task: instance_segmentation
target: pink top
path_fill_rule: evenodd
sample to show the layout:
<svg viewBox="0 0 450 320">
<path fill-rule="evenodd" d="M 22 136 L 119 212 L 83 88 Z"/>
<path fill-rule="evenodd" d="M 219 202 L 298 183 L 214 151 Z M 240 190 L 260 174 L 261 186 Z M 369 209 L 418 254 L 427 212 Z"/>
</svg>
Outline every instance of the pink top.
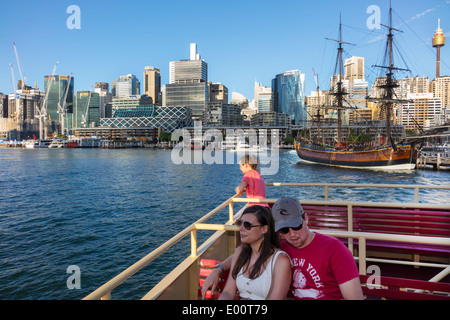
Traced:
<svg viewBox="0 0 450 320">
<path fill-rule="evenodd" d="M 246 181 L 247 183 L 246 192 L 247 198 L 262 198 L 262 199 L 266 198 L 265 183 L 262 177 L 258 171 L 254 170 L 248 170 L 244 175 L 241 181 Z M 257 205 L 268 206 L 268 203 L 249 203 L 248 206 Z"/>
</svg>

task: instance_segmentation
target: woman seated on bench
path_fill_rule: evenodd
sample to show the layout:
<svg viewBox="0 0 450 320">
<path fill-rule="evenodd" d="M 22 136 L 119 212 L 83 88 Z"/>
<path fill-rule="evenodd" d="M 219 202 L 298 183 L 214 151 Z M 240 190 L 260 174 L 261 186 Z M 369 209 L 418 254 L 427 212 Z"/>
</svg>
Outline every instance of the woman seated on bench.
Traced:
<svg viewBox="0 0 450 320">
<path fill-rule="evenodd" d="M 279 249 L 279 239 L 277 234 L 274 230 L 274 221 L 269 207 L 255 205 L 245 209 L 240 220 L 235 221 L 240 228 L 240 234 L 241 244 L 236 250 L 231 263 L 231 271 L 229 275 L 225 286 L 219 299 L 224 300 L 230 300 L 235 298 L 237 288 L 241 299 L 259 300 L 270 299 L 285 299 L 289 289 L 292 275 L 290 259 L 285 252 Z"/>
</svg>

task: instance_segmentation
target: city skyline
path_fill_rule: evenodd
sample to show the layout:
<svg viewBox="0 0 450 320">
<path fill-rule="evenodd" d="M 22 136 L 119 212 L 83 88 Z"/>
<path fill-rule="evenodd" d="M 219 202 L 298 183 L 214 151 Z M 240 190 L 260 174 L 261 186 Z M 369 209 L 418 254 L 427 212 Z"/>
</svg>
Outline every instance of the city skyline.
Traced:
<svg viewBox="0 0 450 320">
<path fill-rule="evenodd" d="M 344 46 L 344 58 L 360 56 L 365 58 L 366 81 L 373 85 L 378 71 L 371 69 L 372 65 L 381 63 L 386 28 L 376 29 L 377 23 L 388 24 L 388 1 L 346 1 L 345 5 L 329 1 L 304 2 L 298 1 L 278 1 L 275 6 L 267 0 L 239 2 L 232 0 L 225 3 L 174 1 L 170 2 L 138 1 L 132 6 L 108 1 L 64 1 L 40 3 L 29 1 L 2 4 L 4 15 L 0 22 L 3 31 L 0 36 L 0 92 L 8 94 L 13 92 L 10 63 L 14 69 L 15 84 L 21 79 L 12 42 L 16 43 L 22 73 L 26 78 L 27 85 L 44 90 L 44 76 L 49 74 L 58 60 L 57 74 L 68 75 L 72 73 L 75 80 L 75 91 L 91 90 L 96 82 L 113 82 L 121 75 L 133 74 L 140 80 L 142 92 L 143 76 L 146 65 L 161 69 L 161 86 L 169 84 L 169 62 L 190 58 L 190 43 L 197 43 L 197 51 L 208 64 L 208 81 L 223 83 L 230 92 L 237 92 L 252 100 L 255 81 L 269 87 L 273 78 L 278 74 L 297 69 L 305 74 L 305 95 L 316 89 L 312 68 L 318 73 L 321 89 L 327 90 L 334 70 L 336 43 L 325 38 L 338 39 L 339 14 L 343 27 L 343 40 L 356 45 Z M 436 51 L 430 43 L 438 24 L 438 19 L 446 37 L 450 37 L 450 0 L 437 0 L 425 2 L 393 0 L 393 26 L 405 32 L 394 34 L 401 54 L 395 62 L 402 66 L 402 56 L 412 73 L 402 76 L 423 76 L 435 79 Z M 441 75 L 450 75 L 450 48 L 441 48 Z M 75 4 L 80 12 L 68 10 Z M 70 23 L 80 23 L 72 29 Z M 376 10 L 380 10 L 379 21 Z"/>
</svg>

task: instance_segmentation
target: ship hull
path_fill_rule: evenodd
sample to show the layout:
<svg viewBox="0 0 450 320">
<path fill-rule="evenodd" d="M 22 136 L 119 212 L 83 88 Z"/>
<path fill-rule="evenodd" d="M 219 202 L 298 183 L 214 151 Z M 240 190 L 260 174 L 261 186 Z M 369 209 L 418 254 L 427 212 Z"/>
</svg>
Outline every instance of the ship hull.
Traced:
<svg viewBox="0 0 450 320">
<path fill-rule="evenodd" d="M 296 141 L 295 148 L 299 158 L 306 162 L 324 165 L 364 169 L 409 170 L 415 169 L 416 164 L 417 154 L 413 144 L 403 144 L 397 146 L 397 152 L 394 151 L 392 147 L 379 148 L 371 150 L 357 151 L 333 151 L 317 148 L 307 143 Z"/>
</svg>

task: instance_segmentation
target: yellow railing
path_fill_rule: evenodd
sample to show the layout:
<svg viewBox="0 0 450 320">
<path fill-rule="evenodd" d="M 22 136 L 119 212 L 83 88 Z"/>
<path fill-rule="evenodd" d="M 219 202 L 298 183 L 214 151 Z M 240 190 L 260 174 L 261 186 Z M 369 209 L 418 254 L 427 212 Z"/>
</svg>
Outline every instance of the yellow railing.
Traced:
<svg viewBox="0 0 450 320">
<path fill-rule="evenodd" d="M 385 188 L 398 189 L 414 189 L 415 195 L 415 202 L 419 204 L 419 200 L 420 196 L 419 193 L 421 189 L 430 189 L 439 190 L 437 189 L 446 190 L 450 190 L 450 186 L 422 185 L 415 185 L 393 184 L 362 184 L 348 183 L 350 184 L 342 183 L 343 184 L 337 183 L 266 183 L 266 186 L 279 186 L 316 187 L 324 187 L 325 195 L 325 200 L 328 200 L 329 196 L 329 189 L 332 188 Z"/>
<path fill-rule="evenodd" d="M 227 200 L 217 207 L 179 233 L 167 241 L 159 247 L 112 279 L 84 298 L 84 300 L 94 300 L 103 299 L 107 300 L 111 298 L 111 291 L 124 282 L 137 272 L 146 266 L 155 259 L 171 247 L 180 241 L 185 237 L 190 234 L 193 243 L 195 243 L 195 249 L 191 250 L 196 253 L 196 225 L 201 224 L 209 219 L 227 206 L 230 206 L 230 216 L 233 209 L 232 200 L 236 195 Z M 231 216 L 230 221 L 234 220 Z M 190 247 L 193 248 L 194 244 Z"/>
<path fill-rule="evenodd" d="M 111 299 L 111 292 L 137 272 L 146 266 L 171 247 L 190 234 L 191 241 L 191 248 L 190 263 L 193 263 L 198 257 L 197 230 L 211 230 L 232 231 L 236 232 L 240 229 L 232 224 L 239 213 L 234 214 L 234 202 L 250 202 L 273 203 L 278 199 L 261 199 L 239 198 L 235 195 L 227 200 L 153 251 L 112 279 L 84 298 L 86 300 Z M 351 238 L 357 238 L 359 241 L 359 256 L 354 259 L 359 261 L 360 274 L 366 274 L 366 261 L 392 262 L 392 260 L 375 259 L 367 258 L 365 244 L 368 239 L 431 244 L 450 245 L 450 239 L 439 237 L 428 237 L 401 235 L 394 235 L 367 233 L 347 231 L 319 230 L 313 230 L 316 231 L 338 237 Z M 329 187 L 365 187 L 361 185 L 347 184 L 304 184 L 282 183 L 265 184 L 271 186 L 321 186 L 325 187 L 326 199 L 328 198 L 328 191 Z M 394 263 L 399 263 L 423 266 L 437 267 L 446 269 L 431 280 L 438 281 L 450 273 L 450 266 L 432 263 L 395 261 Z M 222 210 L 228 206 L 229 208 L 229 220 L 225 225 L 215 224 L 206 224 L 205 222 Z M 432 186 L 419 186 L 403 185 L 403 187 L 416 189 L 416 200 L 418 203 L 418 197 L 419 189 L 433 189 Z M 304 204 L 336 204 L 344 202 L 317 201 L 300 201 Z M 366 188 L 378 187 L 395 188 L 401 188 L 401 185 L 365 185 Z M 166 287 L 170 285 L 170 280 L 163 279 L 158 286 Z M 346 202 L 345 203 L 350 209 L 355 205 L 362 205 L 361 201 L 352 203 Z M 143 298 L 148 299 L 158 298 L 158 294 L 150 293 Z M 436 205 L 415 204 L 413 207 L 436 207 Z M 383 206 L 387 205 L 386 203 L 378 204 L 370 201 L 371 207 L 376 205 Z M 396 205 L 406 207 L 405 203 L 398 204 L 388 203 L 391 207 Z M 434 189 L 450 189 L 450 187 L 446 187 L 436 186 Z M 196 286 L 195 280 L 192 284 Z"/>
</svg>

